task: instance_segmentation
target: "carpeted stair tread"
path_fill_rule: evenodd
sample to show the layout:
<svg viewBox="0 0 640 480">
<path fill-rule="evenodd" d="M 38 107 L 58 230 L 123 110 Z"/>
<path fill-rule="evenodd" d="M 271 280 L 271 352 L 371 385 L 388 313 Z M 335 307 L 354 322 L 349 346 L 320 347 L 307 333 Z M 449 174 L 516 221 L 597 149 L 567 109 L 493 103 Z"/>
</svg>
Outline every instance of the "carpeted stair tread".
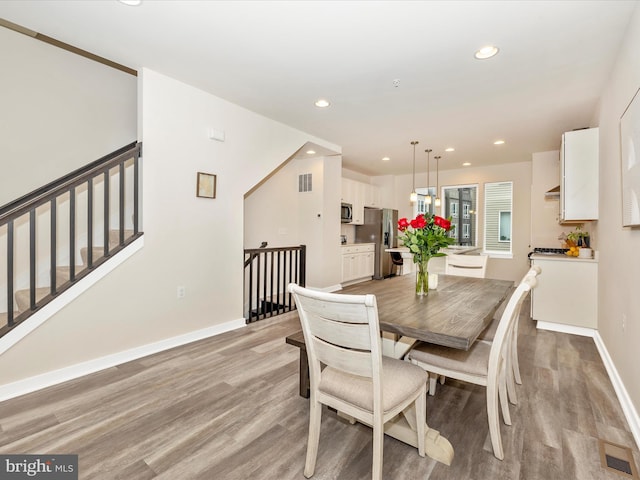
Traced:
<svg viewBox="0 0 640 480">
<path fill-rule="evenodd" d="M 117 245 L 119 244 L 119 230 L 110 230 L 109 233 L 109 242 L 110 248 L 112 248 Z M 124 237 L 125 241 L 134 234 L 133 230 L 129 230 L 125 229 L 124 232 Z"/>
<path fill-rule="evenodd" d="M 0 326 L 6 326 L 8 321 L 8 314 L 7 312 L 3 312 L 1 313 L 0 314 Z M 19 317 L 17 316 L 21 313 L 18 311 L 14 311 L 14 318 Z"/>
<path fill-rule="evenodd" d="M 25 289 L 16 291 L 15 296 L 15 302 L 17 310 L 24 311 L 30 309 L 30 289 Z M 42 287 L 40 288 L 36 288 L 36 302 L 40 301 L 43 298 L 50 293 L 50 287 Z"/>
</svg>

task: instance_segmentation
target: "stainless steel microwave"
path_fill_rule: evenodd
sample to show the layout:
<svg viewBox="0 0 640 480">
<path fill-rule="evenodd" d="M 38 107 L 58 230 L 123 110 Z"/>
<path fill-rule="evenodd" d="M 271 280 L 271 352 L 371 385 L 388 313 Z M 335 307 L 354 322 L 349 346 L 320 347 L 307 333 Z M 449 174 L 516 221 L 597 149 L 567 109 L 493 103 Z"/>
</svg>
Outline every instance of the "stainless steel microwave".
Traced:
<svg viewBox="0 0 640 480">
<path fill-rule="evenodd" d="M 352 204 L 343 202 L 342 204 L 341 202 L 341 223 L 348 223 L 352 222 L 352 210 L 353 212 Z"/>
</svg>

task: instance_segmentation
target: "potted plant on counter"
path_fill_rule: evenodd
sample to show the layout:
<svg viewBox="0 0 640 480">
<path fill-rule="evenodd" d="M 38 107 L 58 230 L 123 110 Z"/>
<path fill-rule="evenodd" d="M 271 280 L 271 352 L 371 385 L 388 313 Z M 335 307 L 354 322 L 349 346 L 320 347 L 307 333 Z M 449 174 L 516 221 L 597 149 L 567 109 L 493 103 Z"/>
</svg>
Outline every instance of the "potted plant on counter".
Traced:
<svg viewBox="0 0 640 480">
<path fill-rule="evenodd" d="M 588 255 L 584 254 L 580 256 L 590 256 L 590 239 L 589 232 L 582 230 L 582 225 L 578 225 L 575 230 L 569 233 L 566 237 L 567 238 L 566 242 L 569 249 L 566 253 L 571 256 L 579 256 L 579 253 L 580 249 L 584 249 L 589 250 Z"/>
</svg>

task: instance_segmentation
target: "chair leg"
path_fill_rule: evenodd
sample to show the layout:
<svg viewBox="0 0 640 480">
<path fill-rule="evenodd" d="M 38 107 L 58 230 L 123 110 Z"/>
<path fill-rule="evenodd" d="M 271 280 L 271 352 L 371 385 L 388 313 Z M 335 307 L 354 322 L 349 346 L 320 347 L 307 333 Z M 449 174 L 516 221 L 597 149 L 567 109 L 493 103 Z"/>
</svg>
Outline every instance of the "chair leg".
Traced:
<svg viewBox="0 0 640 480">
<path fill-rule="evenodd" d="M 513 405 L 517 405 L 517 394 L 515 384 L 515 373 L 512 366 L 512 358 L 511 349 L 509 348 L 507 353 L 507 357 L 505 360 L 506 366 L 506 370 L 505 374 L 507 391 L 509 400 Z"/>
<path fill-rule="evenodd" d="M 512 335 L 512 339 L 510 347 L 511 349 L 511 359 L 513 374 L 515 378 L 515 382 L 519 385 L 521 385 L 522 381 L 519 367 L 517 342 L 518 336 L 518 328 L 519 318 L 517 318 L 514 323 Z"/>
<path fill-rule="evenodd" d="M 310 409 L 309 430 L 307 450 L 304 474 L 305 478 L 310 478 L 314 473 L 316 463 L 319 441 L 320 427 L 321 423 L 322 405 L 311 397 L 310 404 Z"/>
<path fill-rule="evenodd" d="M 508 397 L 507 388 L 507 380 L 505 379 L 505 375 L 511 375 L 511 372 L 506 372 L 506 368 L 503 366 L 499 375 L 498 385 L 499 399 L 503 416 L 504 423 L 507 425 L 511 425 L 512 424 L 510 416 Z"/>
<path fill-rule="evenodd" d="M 416 428 L 418 439 L 418 452 L 421 457 L 425 457 L 425 445 L 426 423 L 426 385 L 424 390 L 416 400 L 415 402 L 416 414 Z"/>
<path fill-rule="evenodd" d="M 438 376 L 439 375 L 435 374 L 429 372 L 429 394 L 430 396 L 434 396 L 435 394 Z"/>
<path fill-rule="evenodd" d="M 381 419 L 374 419 L 373 432 L 373 453 L 372 476 L 372 480 L 382 480 L 383 454 L 384 428 Z"/>
<path fill-rule="evenodd" d="M 500 428 L 498 414 L 498 382 L 489 382 L 487 386 L 487 410 L 490 436 L 493 450 L 496 458 L 503 460 L 504 456 L 501 439 Z"/>
<path fill-rule="evenodd" d="M 439 376 L 439 381 L 441 385 L 444 385 L 446 380 L 446 376 L 442 375 Z"/>
</svg>

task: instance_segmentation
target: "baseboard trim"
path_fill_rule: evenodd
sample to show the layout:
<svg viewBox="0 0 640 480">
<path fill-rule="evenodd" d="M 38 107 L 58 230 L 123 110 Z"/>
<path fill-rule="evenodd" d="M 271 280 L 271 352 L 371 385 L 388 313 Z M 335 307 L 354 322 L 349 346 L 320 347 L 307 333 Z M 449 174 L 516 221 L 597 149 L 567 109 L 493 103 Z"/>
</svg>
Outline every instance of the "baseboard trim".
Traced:
<svg viewBox="0 0 640 480">
<path fill-rule="evenodd" d="M 597 332 L 597 330 L 589 328 L 575 326 L 550 322 L 541 321 L 537 321 L 537 328 L 541 330 L 545 330 L 571 334 L 582 336 L 591 337 L 593 338 Z"/>
<path fill-rule="evenodd" d="M 0 355 L 6 351 L 44 323 L 64 307 L 73 301 L 131 257 L 144 246 L 144 235 L 143 235 L 127 246 L 120 252 L 111 259 L 97 267 L 94 271 L 56 297 L 50 302 L 32 315 L 25 321 L 10 331 L 0 339 Z"/>
<path fill-rule="evenodd" d="M 596 346 L 604 364 L 628 423 L 632 434 L 635 440 L 637 447 L 640 448 L 640 418 L 626 389 L 621 379 L 605 345 L 598 331 L 596 331 L 593 337 Z"/>
<path fill-rule="evenodd" d="M 218 335 L 225 332 L 238 329 L 247 326 L 243 318 L 216 325 L 192 332 L 106 356 L 11 383 L 0 386 L 0 402 L 13 398 L 90 374 L 169 349 Z"/>
</svg>

